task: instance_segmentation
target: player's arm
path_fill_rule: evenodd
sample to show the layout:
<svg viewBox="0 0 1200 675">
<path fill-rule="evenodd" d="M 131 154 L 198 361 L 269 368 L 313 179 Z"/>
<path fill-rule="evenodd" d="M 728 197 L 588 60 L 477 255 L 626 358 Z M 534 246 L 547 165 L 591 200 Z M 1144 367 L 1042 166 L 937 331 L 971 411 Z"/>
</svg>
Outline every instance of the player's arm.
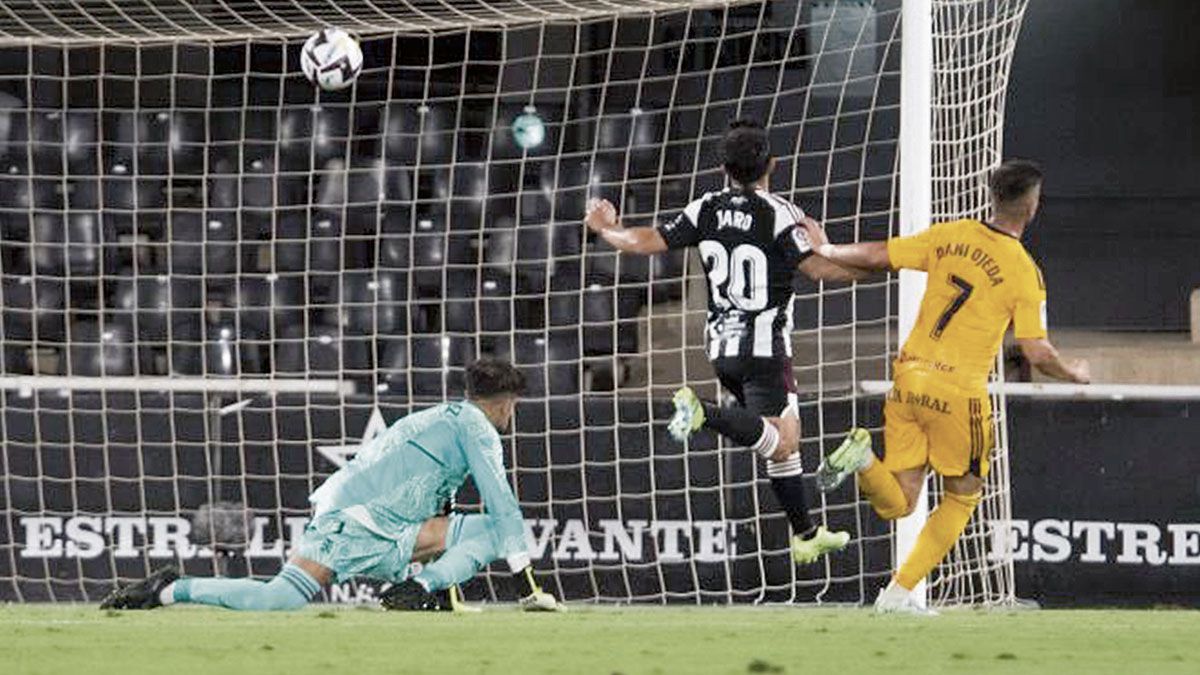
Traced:
<svg viewBox="0 0 1200 675">
<path fill-rule="evenodd" d="M 588 228 L 600 236 L 616 249 L 625 252 L 649 255 L 667 251 L 669 247 L 659 230 L 653 227 L 623 227 L 612 203 L 602 199 L 594 199 L 589 202 L 585 222 Z"/>
<path fill-rule="evenodd" d="M 810 255 L 800 262 L 798 269 L 812 280 L 817 281 L 848 282 L 863 280 L 873 275 L 871 270 L 842 265 L 819 255 Z"/>
<path fill-rule="evenodd" d="M 1064 360 L 1048 338 L 1046 294 L 1040 271 L 1032 265 L 1013 281 L 1017 284 L 1015 296 L 1011 309 L 1011 317 L 1014 335 L 1023 354 L 1032 366 L 1040 372 L 1054 379 L 1083 384 L 1090 383 L 1090 366 L 1085 360 Z"/>
<path fill-rule="evenodd" d="M 1017 342 L 1022 352 L 1031 365 L 1043 374 L 1055 379 L 1087 385 L 1090 381 L 1090 367 L 1087 361 L 1082 359 L 1064 360 L 1051 342 L 1046 338 L 1018 338 Z"/>
<path fill-rule="evenodd" d="M 863 242 L 837 245 L 830 243 L 822 224 L 810 217 L 805 216 L 800 219 L 800 224 L 804 229 L 814 252 L 821 258 L 844 269 L 855 270 L 864 274 L 868 271 L 880 271 L 903 267 L 925 268 L 898 262 L 894 265 L 889 249 L 891 242 L 902 242 L 916 237 L 894 239 L 889 242 L 885 241 Z"/>
<path fill-rule="evenodd" d="M 502 450 L 497 436 L 493 433 L 487 435 L 477 434 L 467 448 L 466 454 L 469 471 L 481 497 L 497 544 L 498 556 L 504 557 L 522 594 L 520 603 L 524 609 L 536 611 L 555 611 L 563 608 L 553 596 L 543 591 L 534 578 L 532 566 L 524 536 L 524 523 L 519 504 L 506 478 L 502 461 Z"/>
</svg>

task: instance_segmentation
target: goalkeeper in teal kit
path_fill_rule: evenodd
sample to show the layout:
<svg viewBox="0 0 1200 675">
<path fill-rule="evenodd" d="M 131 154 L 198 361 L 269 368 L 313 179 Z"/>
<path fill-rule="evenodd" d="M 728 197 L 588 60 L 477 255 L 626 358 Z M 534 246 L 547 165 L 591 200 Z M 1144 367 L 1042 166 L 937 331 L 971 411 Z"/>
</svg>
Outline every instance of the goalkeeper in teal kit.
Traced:
<svg viewBox="0 0 1200 675">
<path fill-rule="evenodd" d="M 504 558 L 524 590 L 520 605 L 529 610 L 559 610 L 557 599 L 540 589 L 534 579 L 525 542 L 521 510 L 505 477 L 499 431 L 508 428 L 524 379 L 510 364 L 485 358 L 467 368 L 467 401 L 442 404 L 400 419 L 309 496 L 315 514 L 280 574 L 265 582 L 248 579 L 180 577 L 174 567 L 162 568 L 143 581 L 113 591 L 101 604 L 102 609 L 148 609 L 176 603 L 206 604 L 241 610 L 284 610 L 301 608 L 329 583 L 359 576 L 395 583 L 380 599 L 385 608 L 407 610 L 449 609 L 458 605 L 452 587 L 471 578 L 490 561 Z M 487 513 L 438 515 L 468 474 L 472 475 Z M 407 569 L 411 561 L 426 563 L 418 574 L 405 579 Z"/>
</svg>

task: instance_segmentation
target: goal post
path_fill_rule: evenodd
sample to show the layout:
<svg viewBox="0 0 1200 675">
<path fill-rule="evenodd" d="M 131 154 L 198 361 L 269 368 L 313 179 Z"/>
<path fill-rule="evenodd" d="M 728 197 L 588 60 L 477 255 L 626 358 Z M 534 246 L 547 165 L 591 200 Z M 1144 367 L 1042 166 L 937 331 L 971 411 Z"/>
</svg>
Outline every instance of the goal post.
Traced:
<svg viewBox="0 0 1200 675">
<path fill-rule="evenodd" d="M 686 383 L 712 399 L 721 394 L 704 352 L 705 280 L 697 258 L 677 252 L 651 259 L 619 255 L 580 224 L 587 198 L 609 197 L 632 225 L 663 223 L 697 195 L 725 185 L 715 151 L 730 122 L 743 115 L 765 122 L 778 163 L 770 187 L 827 224 L 835 241 L 878 239 L 941 219 L 984 215 L 986 172 L 999 161 L 1005 84 L 1025 0 L 578 0 L 416 1 L 258 0 L 252 3 L 133 0 L 116 3 L 21 3 L 0 5 L 0 482 L 0 601 L 90 601 L 168 561 L 190 574 L 274 575 L 309 517 L 308 494 L 385 426 L 415 409 L 463 395 L 465 364 L 485 353 L 511 359 L 530 382 L 504 446 L 540 582 L 570 602 L 867 604 L 891 572 L 897 541 L 850 485 L 813 499 L 813 518 L 855 537 L 846 552 L 802 568 L 789 560 L 788 525 L 753 454 L 702 433 L 686 449 L 666 436 L 670 392 Z M 793 335 L 807 471 L 853 426 L 880 427 L 879 398 L 856 387 L 859 380 L 885 380 L 916 293 L 908 276 L 842 286 L 797 280 Z M 997 405 L 999 443 L 990 492 L 963 544 L 931 580 L 929 598 L 937 604 L 1005 603 L 1013 598 L 1011 564 L 987 537 L 1009 514 L 1002 405 Z M 360 39 L 365 65 L 353 87 L 320 92 L 301 73 L 297 53 L 310 32 L 330 24 Z M 490 569 L 465 588 L 471 599 L 512 600 L 506 573 Z M 369 597 L 373 587 L 348 583 L 330 590 L 333 601 Z M 469 485 L 454 500 L 460 509 L 479 505 Z"/>
<path fill-rule="evenodd" d="M 928 228 L 932 222 L 933 146 L 933 39 L 934 23 L 933 0 L 903 0 L 902 22 L 903 30 L 900 82 L 900 161 L 899 234 L 903 236 L 913 235 Z M 897 345 L 903 345 L 915 323 L 926 284 L 926 274 L 911 270 L 901 270 L 898 274 Z M 911 514 L 895 522 L 893 561 L 895 570 L 906 559 L 927 519 L 929 511 L 928 487 L 922 491 Z M 926 600 L 926 583 L 923 579 L 912 591 L 923 607 Z"/>
</svg>

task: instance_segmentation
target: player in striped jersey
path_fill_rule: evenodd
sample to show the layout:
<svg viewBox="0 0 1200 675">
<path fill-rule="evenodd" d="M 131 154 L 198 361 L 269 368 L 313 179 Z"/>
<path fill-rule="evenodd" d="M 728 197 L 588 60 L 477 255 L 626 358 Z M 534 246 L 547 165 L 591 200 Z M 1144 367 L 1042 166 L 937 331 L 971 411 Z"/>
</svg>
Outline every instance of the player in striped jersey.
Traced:
<svg viewBox="0 0 1200 675">
<path fill-rule="evenodd" d="M 798 226 L 805 217 L 800 208 L 767 190 L 773 165 L 766 129 L 755 123 L 739 119 L 722 140 L 723 163 L 731 186 L 721 191 L 708 193 L 688 204 L 677 218 L 659 227 L 623 227 L 611 202 L 597 199 L 589 205 L 585 224 L 620 251 L 650 255 L 684 247 L 697 247 L 708 278 L 709 309 L 706 330 L 707 353 L 722 384 L 740 402 L 740 407 L 724 408 L 700 401 L 688 386 L 677 391 L 674 399 L 676 411 L 668 429 L 680 441 L 704 426 L 754 450 L 766 460 L 771 485 L 792 526 L 792 556 L 798 562 L 807 563 L 847 545 L 849 533 L 829 531 L 811 520 L 803 487 L 796 385 L 791 364 L 792 282 L 797 269 L 815 280 L 848 281 L 864 277 L 867 273 L 814 256 L 803 229 Z"/>
</svg>

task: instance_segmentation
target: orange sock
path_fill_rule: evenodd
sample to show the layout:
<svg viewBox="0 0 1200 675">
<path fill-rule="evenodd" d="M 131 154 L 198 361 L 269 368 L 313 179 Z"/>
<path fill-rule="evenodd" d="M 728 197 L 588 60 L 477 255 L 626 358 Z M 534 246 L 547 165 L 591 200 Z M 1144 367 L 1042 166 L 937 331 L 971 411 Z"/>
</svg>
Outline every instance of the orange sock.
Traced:
<svg viewBox="0 0 1200 675">
<path fill-rule="evenodd" d="M 908 506 L 906 498 L 895 476 L 883 466 L 882 462 L 876 460 L 858 474 L 859 485 L 862 492 L 868 499 L 879 516 L 886 520 L 893 520 L 904 516 L 908 511 Z"/>
<path fill-rule="evenodd" d="M 947 492 L 936 509 L 932 512 L 918 536 L 916 543 L 895 575 L 898 584 L 910 590 L 929 574 L 933 569 L 946 555 L 967 526 L 973 511 L 982 494 L 962 495 Z"/>
</svg>

